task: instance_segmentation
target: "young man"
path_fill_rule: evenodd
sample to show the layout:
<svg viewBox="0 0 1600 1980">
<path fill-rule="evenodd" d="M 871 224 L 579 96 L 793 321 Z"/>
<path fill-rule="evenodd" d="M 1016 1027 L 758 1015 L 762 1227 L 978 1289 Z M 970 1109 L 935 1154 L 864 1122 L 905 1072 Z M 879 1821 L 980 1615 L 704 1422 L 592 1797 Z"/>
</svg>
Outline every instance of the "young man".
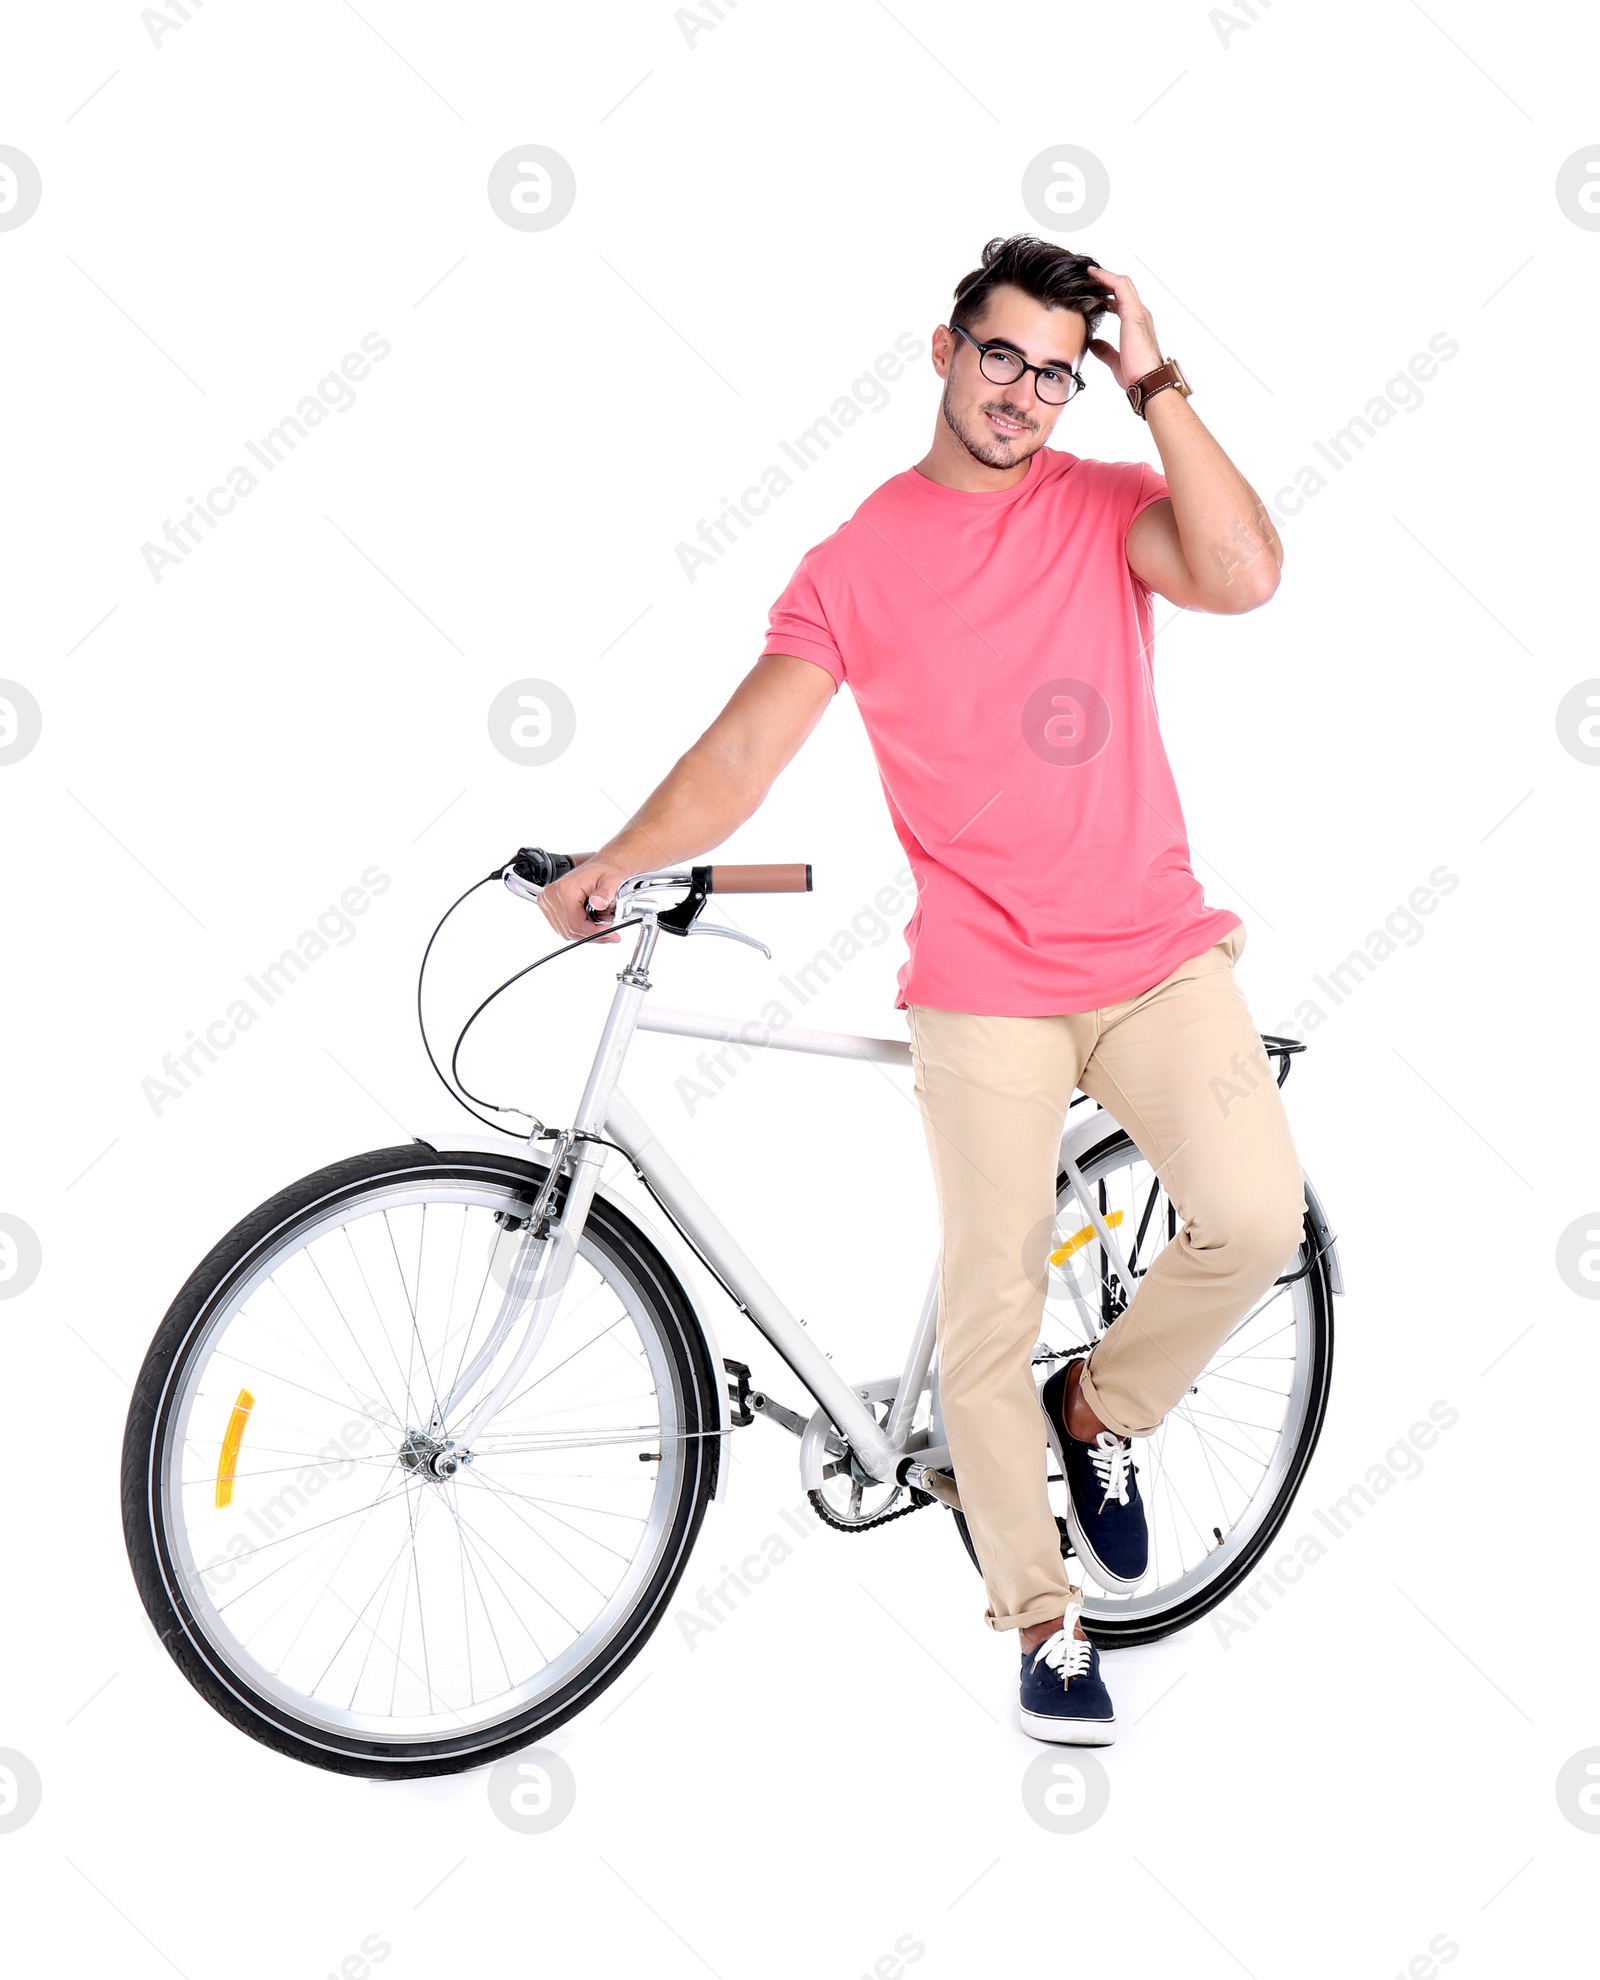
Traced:
<svg viewBox="0 0 1600 1980">
<path fill-rule="evenodd" d="M 1021 1724 L 1042 1740 L 1101 1745 L 1113 1738 L 1113 1711 L 1068 1578 L 1047 1492 L 1046 1444 L 1063 1472 L 1074 1551 L 1105 1589 L 1134 1589 L 1148 1572 L 1147 1532 L 1128 1440 L 1151 1434 L 1298 1247 L 1305 1210 L 1300 1165 L 1255 1026 L 1231 971 L 1246 936 L 1237 914 L 1205 905 L 1157 722 L 1151 663 L 1152 592 L 1185 609 L 1239 614 L 1275 593 L 1283 549 L 1264 506 L 1196 415 L 1131 280 L 1055 244 L 1025 236 L 990 242 L 931 342 L 943 393 L 929 453 L 869 496 L 846 523 L 806 555 L 772 612 L 765 651 L 716 720 L 610 844 L 541 897 L 548 920 L 564 936 L 590 932 L 626 876 L 701 856 L 751 816 L 845 680 L 854 692 L 919 890 L 895 1007 L 905 1009 L 942 1227 L 938 1349 L 941 1406 L 961 1502 L 984 1574 L 989 1628 L 1021 1632 Z M 1047 1290 L 1039 1233 L 1050 1230 L 1065 1109 L 1080 1086 L 1133 1136 L 1183 1221 L 1095 1349 L 1036 1386 L 1031 1364 Z M 1046 445 L 1091 353 L 1148 424 L 1164 468 L 1088 460 Z M 1244 1061 L 1265 1072 L 1244 1104 L 1222 1111 L 1209 1084 Z M 1107 309 L 1120 323 L 1118 348 L 1092 334 Z"/>
</svg>

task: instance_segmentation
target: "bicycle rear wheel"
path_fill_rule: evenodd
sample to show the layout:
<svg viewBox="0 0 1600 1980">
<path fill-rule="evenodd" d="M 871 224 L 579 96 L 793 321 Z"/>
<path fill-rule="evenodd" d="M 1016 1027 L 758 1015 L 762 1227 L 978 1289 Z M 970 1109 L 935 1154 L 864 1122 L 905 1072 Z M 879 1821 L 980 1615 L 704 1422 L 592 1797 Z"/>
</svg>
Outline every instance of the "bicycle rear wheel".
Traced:
<svg viewBox="0 0 1600 1980">
<path fill-rule="evenodd" d="M 716 1375 L 684 1291 L 646 1236 L 603 1197 L 593 1202 L 556 1320 L 519 1390 L 449 1479 L 428 1470 L 433 1412 L 490 1333 L 543 1166 L 508 1153 L 444 1152 L 417 1143 L 355 1157 L 300 1180 L 243 1220 L 195 1270 L 161 1325 L 137 1381 L 124 1441 L 122 1498 L 129 1559 L 148 1614 L 187 1679 L 231 1723 L 274 1749 L 332 1771 L 391 1778 L 460 1771 L 525 1745 L 580 1710 L 621 1673 L 661 1616 L 693 1545 L 720 1463 Z M 521 1332 L 515 1327 L 484 1380 L 494 1380 Z"/>
<path fill-rule="evenodd" d="M 1332 1362 L 1333 1316 L 1329 1270 L 1308 1217 L 1298 1258 L 1238 1323 L 1191 1389 L 1150 1438 L 1133 1438 L 1133 1454 L 1151 1537 L 1151 1570 L 1142 1588 L 1124 1596 L 1102 1589 L 1073 1554 L 1064 1519 L 1065 1487 L 1051 1460 L 1049 1490 L 1071 1579 L 1084 1589 L 1083 1630 L 1100 1647 L 1151 1641 L 1172 1633 L 1221 1605 L 1254 1571 L 1284 1522 L 1314 1450 L 1326 1412 Z M 1087 1354 L 1130 1298 L 1068 1175 L 1058 1177 L 1056 1232 L 1035 1371 L 1040 1386 L 1064 1359 Z M 1127 1133 L 1108 1124 L 1108 1134 L 1077 1163 L 1088 1194 L 1119 1242 L 1135 1282 L 1179 1229 L 1176 1213 L 1158 1179 Z M 955 1513 L 957 1528 L 975 1566 L 978 1560 L 963 1516 Z"/>
</svg>

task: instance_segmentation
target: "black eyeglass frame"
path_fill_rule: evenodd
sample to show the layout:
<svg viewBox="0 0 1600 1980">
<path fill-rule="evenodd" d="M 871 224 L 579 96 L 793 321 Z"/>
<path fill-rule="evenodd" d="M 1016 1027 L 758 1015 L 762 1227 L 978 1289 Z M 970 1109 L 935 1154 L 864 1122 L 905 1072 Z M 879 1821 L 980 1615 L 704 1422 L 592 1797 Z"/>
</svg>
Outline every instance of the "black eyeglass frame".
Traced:
<svg viewBox="0 0 1600 1980">
<path fill-rule="evenodd" d="M 980 343 L 959 326 L 947 325 L 947 329 L 967 342 L 977 351 L 980 372 L 989 382 L 997 384 L 1014 384 L 1031 372 L 1039 379 L 1047 372 L 1060 373 L 1064 368 L 1058 365 L 1042 366 L 1029 364 L 1015 348 L 1001 340 Z M 996 379 L 983 368 L 990 351 L 1003 351 L 1007 357 L 1022 367 L 1011 379 Z M 1066 398 L 1060 401 L 1047 398 L 1036 384 L 1034 388 L 1041 403 L 1062 406 L 1072 402 L 1087 386 L 1088 381 L 1076 370 L 1066 366 L 1064 375 L 1075 382 Z"/>
</svg>

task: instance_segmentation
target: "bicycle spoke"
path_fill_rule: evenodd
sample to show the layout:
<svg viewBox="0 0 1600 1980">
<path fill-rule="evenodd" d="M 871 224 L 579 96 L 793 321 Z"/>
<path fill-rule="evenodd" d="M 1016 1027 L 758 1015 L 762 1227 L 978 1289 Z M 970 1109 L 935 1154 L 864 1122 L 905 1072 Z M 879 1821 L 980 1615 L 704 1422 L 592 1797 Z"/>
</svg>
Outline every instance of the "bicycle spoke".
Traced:
<svg viewBox="0 0 1600 1980">
<path fill-rule="evenodd" d="M 406 1418 L 414 1414 L 414 1400 L 411 1394 L 409 1381 L 400 1365 L 398 1351 L 390 1334 L 383 1324 L 383 1316 L 365 1269 L 356 1250 L 349 1224 L 339 1227 L 361 1282 L 379 1329 L 403 1384 L 407 1407 Z M 308 1246 L 306 1256 L 316 1264 Z"/>
<path fill-rule="evenodd" d="M 505 1656 L 478 1575 L 477 1562 L 471 1558 L 458 1510 L 452 1500 L 450 1507 L 455 1524 L 464 1567 L 471 1572 L 475 1592 L 505 1677 L 505 1685 L 508 1690 L 513 1682 L 509 1663 Z"/>
<path fill-rule="evenodd" d="M 258 1379 L 276 1381 L 341 1409 L 345 1406 L 336 1400 L 288 1377 L 265 1370 L 255 1360 L 247 1361 L 220 1348 L 212 1349 L 212 1358 L 230 1361 L 239 1366 L 244 1367 Z M 369 1414 L 369 1420 L 381 1428 L 388 1428 Z"/>
<path fill-rule="evenodd" d="M 610 1591 L 603 1588 L 566 1555 L 524 1515 L 513 1506 L 505 1508 L 514 1517 L 546 1547 L 557 1554 L 558 1558 L 593 1589 L 604 1600 Z M 473 1483 L 493 1492 L 493 1487 L 483 1480 L 474 1479 Z M 626 1561 L 628 1557 L 618 1554 L 615 1549 L 605 1547 L 604 1551 L 614 1554 L 619 1559 Z M 580 1531 L 568 1522 L 559 1521 L 573 1532 Z M 595 1541 L 594 1545 L 604 1545 Z"/>
<path fill-rule="evenodd" d="M 419 1573 L 418 1580 L 418 1603 L 419 1625 L 423 1648 L 424 1670 L 428 1671 L 426 1625 L 424 1611 L 424 1601 Z M 411 1549 L 414 1566 L 416 1562 L 416 1536 L 417 1520 L 412 1515 L 409 1494 L 407 1509 L 410 1522 Z M 431 1673 L 426 1678 L 428 1692 L 429 1710 L 433 1711 L 433 1701 Z"/>
<path fill-rule="evenodd" d="M 1254 1389 L 1259 1393 L 1281 1395 L 1281 1390 L 1273 1389 L 1269 1385 L 1249 1382 L 1243 1378 L 1208 1369 L 1201 1378 L 1207 1380 L 1219 1380 Z"/>
<path fill-rule="evenodd" d="M 453 1318 L 464 1250 L 468 1215 L 464 1204 L 452 1274 L 450 1295 L 444 1305 L 442 1324 L 443 1331 L 439 1346 L 439 1366 L 442 1375 L 445 1363 L 445 1354 L 451 1334 L 450 1323 Z"/>
<path fill-rule="evenodd" d="M 517 1492 L 502 1482 L 495 1485 L 494 1489 L 505 1495 L 533 1504 L 542 1506 L 555 1505 L 591 1513 L 602 1517 L 624 1519 L 637 1524 L 646 1524 L 647 1515 L 624 1512 L 581 1502 L 553 1499 L 540 1495 Z M 602 1474 L 586 1474 L 597 1477 Z M 546 1475 L 540 1474 L 541 1479 Z"/>
<path fill-rule="evenodd" d="M 409 1543 L 411 1549 L 413 1562 L 415 1558 L 414 1543 L 414 1528 L 411 1518 L 411 1501 L 409 1491 L 407 1496 L 408 1530 L 407 1537 L 396 1551 L 389 1569 L 381 1571 L 370 1592 L 359 1611 L 353 1612 L 355 1618 L 335 1647 L 322 1671 L 309 1687 L 310 1695 L 314 1696 L 328 1675 L 355 1629 L 359 1624 L 379 1589 L 392 1575 L 394 1568 L 405 1555 Z M 301 1632 L 297 1632 L 295 1639 L 291 1639 L 291 1650 Z M 286 1650 L 284 1659 L 280 1660 L 280 1669 L 288 1654 Z"/>
<path fill-rule="evenodd" d="M 1213 1434 L 1201 1432 L 1189 1416 L 1184 1406 L 1180 1403 L 1173 1413 L 1191 1425 L 1215 1483 L 1214 1462 L 1221 1463 L 1230 1480 L 1248 1501 L 1249 1493 L 1222 1458 L 1215 1455 L 1223 1449 L 1234 1449 L 1236 1454 L 1246 1456 L 1251 1455 L 1226 1444 L 1225 1440 L 1218 1438 Z M 1219 1485 L 1217 1496 L 1222 1497 Z"/>
<path fill-rule="evenodd" d="M 252 1560 L 258 1555 L 285 1543 L 309 1538 L 311 1534 L 322 1531 L 376 1509 L 380 1505 L 397 1502 L 399 1494 L 390 1492 L 363 1506 L 353 1508 L 315 1526 L 254 1545 L 247 1559 Z M 220 1613 L 259 1588 L 268 1577 L 263 1575 L 247 1589 L 217 1605 Z M 283 1565 L 291 1564 L 295 1557 L 291 1556 Z M 202 1575 L 211 1570 L 201 1570 Z"/>
<path fill-rule="evenodd" d="M 579 1627 L 571 1621 L 539 1586 L 533 1582 L 498 1548 L 458 1512 L 463 1525 L 477 1543 L 491 1552 L 548 1607 L 556 1614 L 568 1629 L 577 1635 Z"/>
<path fill-rule="evenodd" d="M 474 1446 L 486 1455 L 500 1457 L 512 1454 L 538 1453 L 550 1450 L 596 1447 L 613 1444 L 628 1444 L 652 1440 L 665 1436 L 676 1442 L 720 1433 L 711 1431 L 664 1433 L 657 1426 L 643 1425 L 631 1428 L 625 1426 L 581 1433 L 553 1434 L 547 1438 L 501 1443 L 491 1433 Z"/>
<path fill-rule="evenodd" d="M 497 1229 L 497 1236 L 494 1245 L 485 1260 L 483 1277 L 477 1293 L 462 1344 L 455 1371 L 452 1377 L 448 1392 L 453 1393 L 467 1360 L 467 1354 L 482 1306 L 485 1292 L 492 1282 L 493 1260 L 499 1244 L 499 1237 L 506 1233 Z M 464 1205 L 462 1241 L 464 1246 L 466 1218 Z"/>
<path fill-rule="evenodd" d="M 625 1565 L 630 1561 L 632 1557 L 583 1532 L 581 1528 L 550 1511 L 547 1506 L 536 1500 L 527 1500 L 536 1509 L 574 1533 L 610 1554 Z M 510 1496 L 517 1497 L 522 1495 L 508 1495 L 493 1481 L 484 1474 L 467 1478 L 466 1482 L 477 1488 L 486 1489 L 500 1497 Z M 514 1507 L 509 1507 L 510 1511 L 530 1526 L 530 1530 L 536 1531 L 522 1514 L 517 1514 Z M 603 1595 L 609 1591 L 599 1589 L 598 1584 L 590 1583 Z"/>
<path fill-rule="evenodd" d="M 281 1284 L 277 1273 L 273 1273 L 264 1283 L 283 1301 L 316 1349 L 318 1357 L 336 1380 L 345 1382 L 357 1404 L 361 1408 L 359 1394 L 329 1359 L 325 1348 Z"/>
<path fill-rule="evenodd" d="M 256 1634 L 259 1635 L 278 1614 L 310 1584 L 312 1570 L 308 1569 L 307 1575 L 296 1586 L 290 1595 L 257 1626 Z M 349 1557 L 368 1522 L 364 1519 L 349 1536 L 332 1573 L 336 1574 Z M 313 1602 L 279 1661 L 277 1669 L 281 1671 L 282 1666 L 298 1641 L 316 1608 L 317 1603 Z M 316 1546 L 309 1550 L 306 1559 L 314 1558 L 322 1543 L 319 1541 Z M 369 1516 L 376 1507 L 368 1507 Z"/>
<path fill-rule="evenodd" d="M 397 1421 L 402 1420 L 396 1412 L 365 1351 L 358 1340 L 342 1307 L 330 1288 L 320 1265 L 308 1245 L 302 1254 L 321 1282 L 335 1311 L 361 1356 L 385 1407 L 389 1409 Z"/>
<path fill-rule="evenodd" d="M 308 1455 L 295 1464 L 245 1471 L 235 1471 L 229 1475 L 235 1484 L 259 1478 L 335 1465 L 389 1463 L 380 1454 L 367 1456 L 342 1457 L 335 1459 L 319 1458 Z M 182 1481 L 184 1489 L 214 1490 L 216 1480 L 210 1474 Z"/>
<path fill-rule="evenodd" d="M 383 1213 L 383 1222 L 403 1294 L 406 1298 L 411 1325 L 410 1332 L 412 1347 L 422 1355 L 423 1371 L 428 1380 L 433 1406 L 430 1422 L 438 1420 L 438 1397 L 425 1351 L 422 1347 L 416 1309 L 416 1301 L 407 1286 L 389 1214 L 386 1209 Z M 419 1293 L 421 1285 L 422 1252 L 425 1239 L 427 1206 L 425 1202 L 422 1207 L 418 1244 L 417 1281 Z M 409 1399 L 411 1383 L 410 1357 L 408 1352 L 407 1391 Z"/>
<path fill-rule="evenodd" d="M 627 1315 L 621 1315 L 599 1334 L 582 1344 L 559 1362 L 539 1376 L 524 1389 L 508 1400 L 501 1412 L 502 1417 L 506 1415 L 535 1388 L 540 1386 L 590 1347 L 611 1333 L 626 1320 Z"/>
<path fill-rule="evenodd" d="M 358 1668 L 346 1706 L 346 1710 L 352 1710 L 362 1682 L 370 1663 L 372 1651 L 381 1640 L 377 1631 L 370 1636 L 361 1664 Z M 384 1593 L 379 1605 L 380 1620 L 386 1607 L 393 1583 L 405 1554 L 403 1546 L 395 1555 L 390 1567 L 387 1579 L 383 1584 Z"/>
</svg>

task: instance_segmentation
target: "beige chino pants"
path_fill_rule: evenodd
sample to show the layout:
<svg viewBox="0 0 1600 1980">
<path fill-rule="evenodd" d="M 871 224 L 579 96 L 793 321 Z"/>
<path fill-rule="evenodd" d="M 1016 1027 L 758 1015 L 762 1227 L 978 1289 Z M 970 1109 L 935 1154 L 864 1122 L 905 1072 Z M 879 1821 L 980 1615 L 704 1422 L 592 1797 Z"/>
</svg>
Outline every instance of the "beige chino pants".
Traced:
<svg viewBox="0 0 1600 1980">
<path fill-rule="evenodd" d="M 1294 1257 L 1306 1212 L 1301 1171 L 1273 1071 L 1232 968 L 1246 941 L 1242 926 L 1150 989 L 1113 1006 L 1081 1013 L 1015 1017 L 908 1007 L 915 1086 L 932 1162 L 942 1230 L 937 1335 L 941 1405 L 956 1481 L 986 1585 L 988 1627 L 1000 1631 L 1061 1618 L 1071 1591 L 1048 1498 L 1045 1431 L 1031 1359 L 1041 1328 L 1060 1139 L 1075 1087 L 1107 1107 L 1158 1174 L 1182 1223 L 1177 1237 L 1160 1250 L 1124 1312 L 1087 1357 L 1081 1393 L 1101 1421 L 1124 1436 L 1148 1436 L 1189 1388 L 1229 1332 Z"/>
</svg>

